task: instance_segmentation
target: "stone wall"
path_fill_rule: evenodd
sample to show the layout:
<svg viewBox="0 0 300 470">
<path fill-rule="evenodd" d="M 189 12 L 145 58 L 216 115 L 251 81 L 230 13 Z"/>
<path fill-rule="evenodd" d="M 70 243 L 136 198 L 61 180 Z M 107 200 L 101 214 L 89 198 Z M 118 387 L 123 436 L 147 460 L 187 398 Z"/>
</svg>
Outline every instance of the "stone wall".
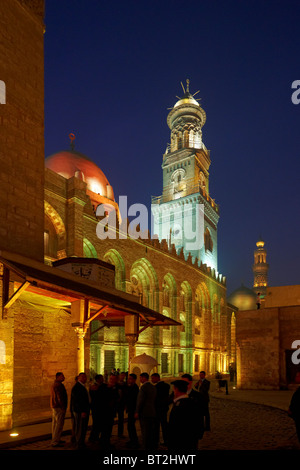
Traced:
<svg viewBox="0 0 300 470">
<path fill-rule="evenodd" d="M 50 388 L 55 378 L 56 372 L 62 371 L 66 377 L 65 384 L 69 397 L 77 372 L 77 340 L 76 335 L 71 325 L 70 314 L 60 309 L 47 308 L 44 304 L 41 309 L 37 306 L 33 308 L 26 302 L 19 300 L 11 308 L 14 315 L 14 382 L 13 405 L 13 424 L 18 425 L 33 422 L 38 419 L 48 418 L 51 414 L 50 403 Z M 41 296 L 41 305 L 44 300 Z"/>
<path fill-rule="evenodd" d="M 14 316 L 10 308 L 7 312 L 6 318 L 3 317 L 2 309 L 3 303 L 2 295 L 3 275 L 3 265 L 0 263 L 0 341 L 0 351 L 1 349 L 0 359 L 0 430 L 6 429 L 10 429 L 12 425 L 13 393 L 14 353 Z M 10 295 L 13 291 L 13 286 L 11 282 L 10 289 Z"/>
<path fill-rule="evenodd" d="M 0 215 L 1 219 L 0 236 L 0 248 L 31 256 L 36 259 L 43 260 L 43 192 L 44 170 L 44 74 L 43 39 L 44 29 L 43 20 L 40 15 L 43 8 L 43 0 L 35 1 L 35 8 L 28 8 L 29 2 L 13 0 L 1 0 L 0 5 L 0 79 L 6 83 L 6 104 L 0 106 Z"/>
<path fill-rule="evenodd" d="M 268 287 L 266 292 L 265 303 L 265 308 L 274 307 L 293 306 L 300 305 L 300 285 L 294 285 L 290 286 L 284 286 Z"/>
<path fill-rule="evenodd" d="M 291 360 L 291 353 L 296 350 L 292 347 L 293 341 L 300 341 L 300 305 L 295 306 L 287 306 L 278 308 L 280 321 L 280 355 L 279 353 L 280 361 L 280 385 L 283 386 L 293 382 L 294 380 L 296 371 L 300 371 L 300 365 L 293 364 Z M 298 354 L 298 359 L 300 358 L 300 354 Z"/>
<path fill-rule="evenodd" d="M 260 310 L 242 311 L 237 313 L 236 333 L 237 343 L 237 382 L 238 388 L 245 389 L 273 389 L 286 388 L 290 383 L 294 373 L 294 366 L 290 360 L 290 354 L 293 341 L 300 340 L 300 335 L 296 332 L 300 332 L 300 306 L 292 306 L 288 307 L 282 307 L 264 308 Z M 291 371 L 291 376 L 289 379 L 289 371 Z"/>
<path fill-rule="evenodd" d="M 274 389 L 278 388 L 279 380 L 279 356 L 278 352 L 279 344 L 279 322 L 277 309 L 265 309 L 260 311 L 255 310 L 249 311 L 237 312 L 236 336 L 237 342 L 237 384 L 238 388 L 255 389 Z"/>
</svg>

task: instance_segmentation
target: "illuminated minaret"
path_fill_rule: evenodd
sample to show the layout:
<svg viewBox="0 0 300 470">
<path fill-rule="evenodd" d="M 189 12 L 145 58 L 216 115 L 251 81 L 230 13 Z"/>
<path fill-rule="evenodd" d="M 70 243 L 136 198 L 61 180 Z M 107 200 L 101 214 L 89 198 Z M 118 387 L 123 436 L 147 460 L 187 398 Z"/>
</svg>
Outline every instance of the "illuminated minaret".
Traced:
<svg viewBox="0 0 300 470">
<path fill-rule="evenodd" d="M 186 259 L 190 255 L 195 259 L 217 270 L 217 226 L 219 218 L 219 207 L 211 197 L 209 193 L 209 181 L 210 153 L 205 146 L 202 137 L 202 128 L 206 121 L 206 113 L 194 97 L 197 93 L 191 94 L 189 88 L 189 79 L 185 89 L 182 84 L 184 93 L 170 110 L 167 119 L 167 123 L 171 131 L 170 142 L 163 157 L 162 167 L 163 173 L 163 195 L 152 199 L 152 212 L 154 220 L 154 228 L 153 233 L 158 235 L 159 240 L 166 239 L 169 243 L 174 245 L 178 254 L 182 249 Z M 202 225 L 200 220 L 202 211 Z M 195 241 L 191 242 L 193 236 Z"/>
<path fill-rule="evenodd" d="M 264 241 L 260 238 L 256 244 L 257 248 L 254 252 L 254 263 L 252 268 L 253 270 L 254 280 L 253 289 L 256 294 L 260 293 L 263 298 L 266 294 L 266 291 L 268 283 L 268 272 L 269 266 L 266 261 L 267 252 L 263 245 L 265 245 Z"/>
</svg>

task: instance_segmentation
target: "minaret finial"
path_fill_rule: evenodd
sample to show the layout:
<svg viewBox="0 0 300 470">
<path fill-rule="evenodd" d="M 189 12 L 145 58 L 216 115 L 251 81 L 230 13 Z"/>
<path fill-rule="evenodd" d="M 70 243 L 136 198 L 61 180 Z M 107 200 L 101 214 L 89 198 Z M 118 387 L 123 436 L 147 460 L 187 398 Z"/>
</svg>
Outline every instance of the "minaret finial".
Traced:
<svg viewBox="0 0 300 470">
<path fill-rule="evenodd" d="M 70 133 L 69 136 L 71 142 L 70 143 L 71 149 L 73 152 L 74 148 L 75 144 L 74 145 L 75 135 L 72 133 Z"/>
<path fill-rule="evenodd" d="M 186 79 L 187 87 L 187 92 L 189 92 L 189 86 L 190 80 L 188 79 Z"/>
</svg>

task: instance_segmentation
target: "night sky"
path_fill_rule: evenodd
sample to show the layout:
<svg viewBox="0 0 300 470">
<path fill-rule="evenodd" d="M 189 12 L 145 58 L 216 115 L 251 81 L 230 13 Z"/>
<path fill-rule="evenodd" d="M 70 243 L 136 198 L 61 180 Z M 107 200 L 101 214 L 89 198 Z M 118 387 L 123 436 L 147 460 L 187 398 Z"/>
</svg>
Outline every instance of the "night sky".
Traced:
<svg viewBox="0 0 300 470">
<path fill-rule="evenodd" d="M 300 106 L 292 103 L 292 83 L 300 78 L 300 1 L 194 0 L 46 0 L 45 67 L 45 156 L 69 148 L 69 132 L 76 134 L 75 149 L 85 154 L 99 165 L 113 187 L 117 202 L 120 195 L 128 195 L 128 204 L 141 203 L 147 205 L 150 212 L 151 197 L 162 194 L 162 157 L 171 136 L 166 121 L 169 110 L 183 93 L 180 83 L 190 79 L 190 93 L 200 92 L 196 95 L 207 115 L 207 120 L 202 130 L 204 143 L 211 152 L 209 195 L 220 205 L 220 219 L 218 227 L 218 271 L 227 277 L 228 294 L 242 283 L 251 288 L 253 284 L 252 266 L 255 244 L 260 236 L 265 240 L 269 270 L 269 286 L 299 284 L 300 219 L 299 210 Z"/>
</svg>

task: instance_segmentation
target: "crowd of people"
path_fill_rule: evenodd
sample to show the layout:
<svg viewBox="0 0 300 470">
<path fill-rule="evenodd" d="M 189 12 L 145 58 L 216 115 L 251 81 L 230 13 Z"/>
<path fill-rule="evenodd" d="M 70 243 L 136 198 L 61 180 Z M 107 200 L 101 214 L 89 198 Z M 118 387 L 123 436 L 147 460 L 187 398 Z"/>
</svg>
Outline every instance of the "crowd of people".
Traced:
<svg viewBox="0 0 300 470">
<path fill-rule="evenodd" d="M 87 376 L 83 371 L 75 379 L 75 383 L 71 390 L 70 403 L 70 410 L 72 422 L 72 430 L 71 441 L 76 449 L 84 449 L 86 445 L 87 433 L 90 415 L 92 419 L 92 425 L 88 440 L 103 450 L 109 450 L 111 446 L 111 439 L 113 426 L 117 417 L 118 438 L 124 438 L 124 417 L 127 416 L 127 430 L 129 439 L 126 445 L 128 449 L 140 449 L 153 452 L 161 445 L 171 451 L 195 451 L 198 446 L 198 442 L 203 436 L 204 432 L 210 430 L 209 398 L 210 382 L 206 379 L 204 371 L 200 372 L 199 380 L 193 385 L 193 379 L 191 375 L 185 374 L 170 383 L 161 380 L 159 373 L 148 374 L 144 372 L 139 375 L 140 386 L 137 385 L 137 376 L 133 373 L 127 373 L 114 370 L 105 376 L 97 374 L 87 387 Z M 51 389 L 52 427 L 52 446 L 57 447 L 66 444 L 61 439 L 66 412 L 68 408 L 68 396 L 63 383 L 65 379 L 63 372 L 58 372 Z M 141 441 L 139 441 L 136 425 L 138 419 L 141 432 Z"/>
</svg>

